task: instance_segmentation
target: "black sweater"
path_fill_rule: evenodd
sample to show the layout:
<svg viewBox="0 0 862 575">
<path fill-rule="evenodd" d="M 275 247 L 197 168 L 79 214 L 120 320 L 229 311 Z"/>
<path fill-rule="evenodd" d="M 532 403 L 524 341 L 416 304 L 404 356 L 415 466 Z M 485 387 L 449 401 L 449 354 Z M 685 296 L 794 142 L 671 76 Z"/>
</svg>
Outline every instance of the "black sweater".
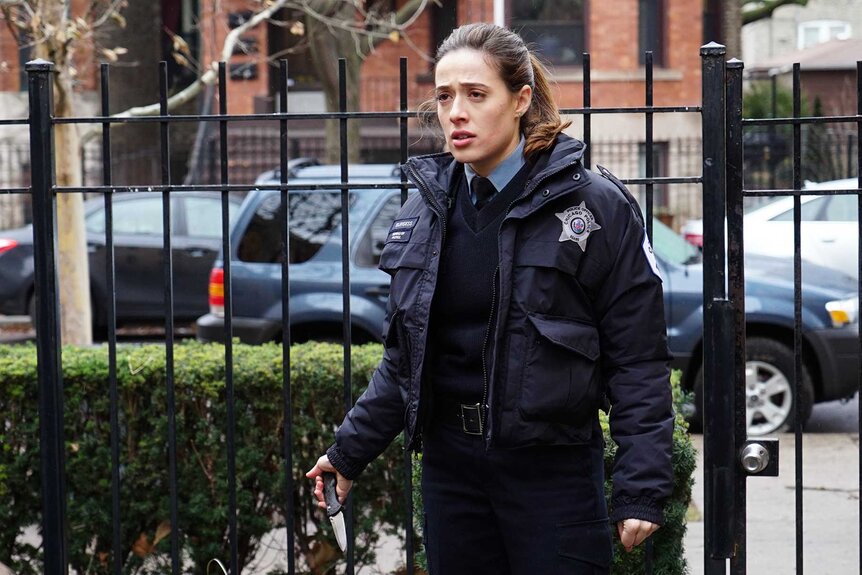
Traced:
<svg viewBox="0 0 862 575">
<path fill-rule="evenodd" d="M 526 163 L 504 189 L 497 194 L 478 212 L 470 199 L 466 178 L 463 174 L 453 179 L 453 203 L 439 270 L 439 277 L 431 309 L 431 348 L 429 374 L 434 395 L 469 403 L 478 403 L 483 395 L 484 382 L 482 350 L 491 324 L 493 284 L 499 259 L 498 246 L 498 232 L 508 207 L 523 192 L 531 164 Z"/>
</svg>

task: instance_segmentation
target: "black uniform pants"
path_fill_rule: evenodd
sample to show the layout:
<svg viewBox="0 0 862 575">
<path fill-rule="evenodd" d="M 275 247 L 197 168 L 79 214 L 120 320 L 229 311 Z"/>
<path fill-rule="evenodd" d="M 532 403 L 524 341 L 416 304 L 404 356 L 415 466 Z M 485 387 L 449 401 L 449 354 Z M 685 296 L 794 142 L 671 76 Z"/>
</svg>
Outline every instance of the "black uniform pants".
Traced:
<svg viewBox="0 0 862 575">
<path fill-rule="evenodd" d="M 466 434 L 456 422 L 435 418 L 424 430 L 422 492 L 424 505 L 426 550 L 430 575 L 585 575 L 608 574 L 612 555 L 611 533 L 603 490 L 603 441 L 597 420 L 591 445 L 531 447 L 513 450 L 486 450 L 482 436 Z"/>
</svg>

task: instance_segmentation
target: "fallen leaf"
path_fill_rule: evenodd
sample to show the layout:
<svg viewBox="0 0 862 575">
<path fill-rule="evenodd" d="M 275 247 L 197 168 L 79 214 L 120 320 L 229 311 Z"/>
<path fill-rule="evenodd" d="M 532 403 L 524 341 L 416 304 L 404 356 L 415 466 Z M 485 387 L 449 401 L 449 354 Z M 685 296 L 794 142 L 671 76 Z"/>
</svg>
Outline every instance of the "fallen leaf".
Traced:
<svg viewBox="0 0 862 575">
<path fill-rule="evenodd" d="M 169 521 L 165 520 L 158 526 L 156 531 L 155 538 L 153 542 L 154 547 L 161 541 L 171 534 L 171 525 Z"/>
<path fill-rule="evenodd" d="M 154 546 L 149 543 L 149 540 L 145 533 L 142 532 L 139 536 L 135 542 L 132 547 L 132 551 L 137 557 L 144 558 L 149 555 L 152 551 Z"/>
</svg>

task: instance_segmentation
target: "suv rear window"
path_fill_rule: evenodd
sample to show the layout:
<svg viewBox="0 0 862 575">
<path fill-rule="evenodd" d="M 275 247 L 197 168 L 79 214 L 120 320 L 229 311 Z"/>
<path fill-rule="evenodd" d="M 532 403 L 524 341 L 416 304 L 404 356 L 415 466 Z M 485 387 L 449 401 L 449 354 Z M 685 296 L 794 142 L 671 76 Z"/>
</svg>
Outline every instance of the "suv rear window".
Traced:
<svg viewBox="0 0 862 575">
<path fill-rule="evenodd" d="M 321 249 L 341 222 L 341 200 L 339 191 L 314 191 L 310 192 L 290 192 L 289 197 L 289 264 L 308 262 Z M 281 194 L 268 194 L 261 201 L 239 244 L 238 256 L 241 261 L 264 263 L 281 263 L 281 228 L 279 218 L 281 203 Z M 348 202 L 352 206 L 355 200 L 355 195 L 350 193 Z"/>
</svg>

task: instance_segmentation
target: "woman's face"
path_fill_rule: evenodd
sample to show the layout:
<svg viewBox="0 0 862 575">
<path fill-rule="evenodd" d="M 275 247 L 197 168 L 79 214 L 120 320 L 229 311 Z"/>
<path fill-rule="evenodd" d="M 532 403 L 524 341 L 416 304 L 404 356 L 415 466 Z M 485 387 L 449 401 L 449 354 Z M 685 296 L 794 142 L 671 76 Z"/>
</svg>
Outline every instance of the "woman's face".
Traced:
<svg viewBox="0 0 862 575">
<path fill-rule="evenodd" d="M 510 91 L 496 69 L 489 65 L 483 53 L 470 49 L 459 49 L 444 56 L 436 66 L 435 75 L 437 110 L 439 121 L 445 135 L 448 148 L 458 162 L 469 163 L 478 174 L 486 176 L 517 147 L 520 139 L 519 126 L 521 117 L 529 106 L 532 92 L 529 86 L 523 86 L 519 92 L 514 94 Z"/>
</svg>

